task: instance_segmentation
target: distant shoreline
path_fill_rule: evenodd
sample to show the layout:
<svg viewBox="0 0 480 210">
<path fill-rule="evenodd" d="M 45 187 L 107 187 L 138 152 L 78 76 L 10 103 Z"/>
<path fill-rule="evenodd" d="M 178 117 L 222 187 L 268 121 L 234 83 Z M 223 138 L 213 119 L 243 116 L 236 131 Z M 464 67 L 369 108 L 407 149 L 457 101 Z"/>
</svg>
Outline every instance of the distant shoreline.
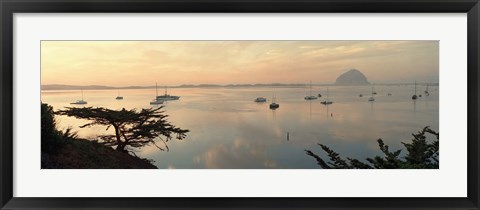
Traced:
<svg viewBox="0 0 480 210">
<path fill-rule="evenodd" d="M 95 85 L 89 85 L 85 86 L 73 85 L 54 84 L 50 85 L 41 85 L 41 90 L 81 90 L 79 89 L 88 90 L 106 90 L 129 89 L 154 89 L 156 86 L 130 86 L 118 87 Z M 232 84 L 224 85 L 210 84 L 188 85 L 167 86 L 167 88 L 213 88 L 220 87 L 225 88 L 248 87 L 294 87 L 303 88 L 307 86 L 306 84 L 291 84 L 274 83 L 270 84 Z M 368 85 L 346 85 L 324 84 L 312 84 L 312 86 L 341 86 L 345 87 L 352 86 L 369 86 L 373 85 L 378 86 L 395 86 L 414 85 L 414 83 L 376 83 Z M 428 85 L 431 86 L 438 86 L 440 83 L 417 83 L 417 85 L 422 86 Z M 166 86 L 159 86 L 159 88 L 163 88 Z"/>
</svg>

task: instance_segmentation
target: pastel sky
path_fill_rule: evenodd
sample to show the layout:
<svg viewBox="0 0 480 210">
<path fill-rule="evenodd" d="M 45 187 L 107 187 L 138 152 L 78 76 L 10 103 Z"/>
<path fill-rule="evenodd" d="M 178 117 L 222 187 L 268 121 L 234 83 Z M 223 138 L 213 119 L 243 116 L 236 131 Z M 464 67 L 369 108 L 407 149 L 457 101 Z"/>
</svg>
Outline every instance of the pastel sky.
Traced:
<svg viewBox="0 0 480 210">
<path fill-rule="evenodd" d="M 439 41 L 434 41 L 41 41 L 41 60 L 42 84 L 91 85 L 126 86 L 135 85 L 145 86 L 157 83 L 164 85 L 201 84 L 287 83 L 333 83 L 338 76 L 352 68 L 360 70 L 372 82 L 435 82 L 439 82 Z"/>
</svg>

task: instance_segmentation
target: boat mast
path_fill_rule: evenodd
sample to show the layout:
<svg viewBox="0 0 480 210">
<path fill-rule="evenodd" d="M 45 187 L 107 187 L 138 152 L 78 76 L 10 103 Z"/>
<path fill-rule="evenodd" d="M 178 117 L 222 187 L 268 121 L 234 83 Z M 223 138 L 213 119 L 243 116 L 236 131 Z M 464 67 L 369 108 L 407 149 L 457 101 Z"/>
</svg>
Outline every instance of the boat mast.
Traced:
<svg viewBox="0 0 480 210">
<path fill-rule="evenodd" d="M 312 96 L 312 81 L 310 81 L 310 96 Z"/>
<path fill-rule="evenodd" d="M 415 79 L 415 96 L 417 92 L 417 84 Z"/>
<path fill-rule="evenodd" d="M 329 90 L 327 85 L 327 102 L 329 98 Z"/>
<path fill-rule="evenodd" d="M 84 98 L 83 97 L 83 89 L 81 89 L 82 100 L 82 102 Z"/>
<path fill-rule="evenodd" d="M 158 96 L 158 84 L 156 82 L 156 96 Z"/>
</svg>

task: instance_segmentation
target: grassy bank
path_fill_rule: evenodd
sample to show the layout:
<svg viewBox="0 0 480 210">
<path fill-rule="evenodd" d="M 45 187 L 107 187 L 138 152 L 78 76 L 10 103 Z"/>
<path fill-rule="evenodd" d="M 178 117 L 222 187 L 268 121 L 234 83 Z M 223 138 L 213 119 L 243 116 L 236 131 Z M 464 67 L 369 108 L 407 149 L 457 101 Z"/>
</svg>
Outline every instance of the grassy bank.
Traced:
<svg viewBox="0 0 480 210">
<path fill-rule="evenodd" d="M 116 151 L 110 147 L 105 146 L 96 142 L 83 139 L 75 139 L 64 143 L 62 147 L 54 153 L 42 153 L 42 168 L 45 169 L 117 169 L 156 169 L 157 167 L 153 165 L 147 160 L 136 157 L 123 152 Z"/>
</svg>

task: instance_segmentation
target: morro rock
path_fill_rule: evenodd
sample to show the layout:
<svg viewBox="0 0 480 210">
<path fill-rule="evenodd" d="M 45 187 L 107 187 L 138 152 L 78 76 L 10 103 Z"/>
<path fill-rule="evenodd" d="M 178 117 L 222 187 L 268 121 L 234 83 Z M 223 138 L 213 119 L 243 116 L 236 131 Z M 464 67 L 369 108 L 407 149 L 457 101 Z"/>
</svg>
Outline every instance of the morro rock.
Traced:
<svg viewBox="0 0 480 210">
<path fill-rule="evenodd" d="M 339 76 L 336 80 L 335 84 L 338 85 L 368 85 L 370 84 L 364 74 L 359 71 L 360 70 L 354 69 L 352 69 L 348 71 Z"/>
</svg>

